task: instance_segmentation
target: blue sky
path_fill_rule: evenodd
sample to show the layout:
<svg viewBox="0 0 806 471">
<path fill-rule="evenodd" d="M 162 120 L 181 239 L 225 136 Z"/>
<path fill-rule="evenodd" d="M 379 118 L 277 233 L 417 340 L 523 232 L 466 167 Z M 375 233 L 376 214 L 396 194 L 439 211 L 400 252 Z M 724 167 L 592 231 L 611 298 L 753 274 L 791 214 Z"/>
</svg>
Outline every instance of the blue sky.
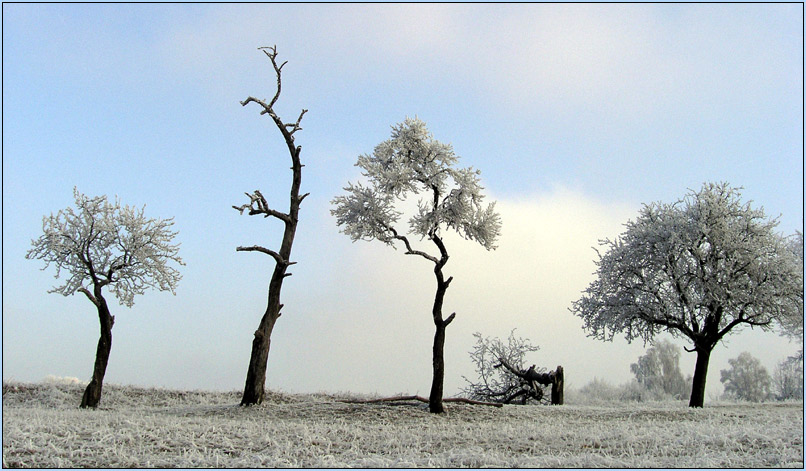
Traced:
<svg viewBox="0 0 806 471">
<path fill-rule="evenodd" d="M 589 340 L 567 308 L 590 282 L 597 239 L 616 236 L 644 202 L 674 200 L 706 181 L 726 181 L 745 188 L 744 196 L 781 220 L 780 231 L 789 235 L 803 226 L 803 10 L 799 4 L 567 5 L 226 5 L 68 5 L 4 4 L 3 15 L 3 377 L 35 382 L 48 374 L 89 378 L 99 329 L 92 305 L 85 298 L 47 294 L 54 276 L 23 256 L 41 230 L 41 217 L 72 204 L 72 187 L 88 195 L 118 195 L 124 204 L 142 206 L 151 217 L 175 217 L 186 265 L 176 296 L 152 291 L 136 299 L 134 308 L 112 307 L 117 319 L 107 381 L 173 387 L 233 389 L 242 387 L 253 332 L 264 309 L 271 260 L 256 253 L 235 253 L 236 245 L 279 246 L 281 226 L 274 221 L 240 216 L 230 206 L 244 204 L 244 192 L 259 189 L 277 210 L 285 208 L 290 181 L 289 160 L 277 131 L 255 106 L 238 105 L 246 96 L 271 97 L 275 85 L 269 61 L 256 48 L 275 44 L 285 65 L 278 113 L 289 121 L 308 108 L 296 140 L 302 147 L 304 201 L 293 257 L 297 262 L 283 288 L 284 313 L 275 330 L 269 362 L 269 387 L 295 391 L 427 392 L 430 382 L 432 272 L 427 263 L 375 243 L 349 243 L 329 213 L 329 201 L 358 176 L 355 159 L 389 137 L 390 126 L 414 114 L 425 121 L 437 139 L 453 145 L 463 164 L 479 168 L 490 199 L 497 200 L 504 219 L 500 248 L 490 254 L 468 241 L 451 240 L 448 272 L 455 277 L 445 305 L 458 316 L 448 331 L 446 393 L 456 392 L 473 373 L 468 356 L 475 332 L 505 337 L 512 328 L 543 347 L 533 361 L 547 367 L 564 364 L 571 384 L 581 386 L 596 376 L 628 381 L 630 364 L 644 351 L 643 345 Z M 712 355 L 708 391 L 719 391 L 719 369 L 744 349 L 761 358 L 769 369 L 798 348 L 777 335 L 746 331 L 732 337 Z M 693 373 L 693 357 L 683 354 L 683 373 Z"/>
</svg>

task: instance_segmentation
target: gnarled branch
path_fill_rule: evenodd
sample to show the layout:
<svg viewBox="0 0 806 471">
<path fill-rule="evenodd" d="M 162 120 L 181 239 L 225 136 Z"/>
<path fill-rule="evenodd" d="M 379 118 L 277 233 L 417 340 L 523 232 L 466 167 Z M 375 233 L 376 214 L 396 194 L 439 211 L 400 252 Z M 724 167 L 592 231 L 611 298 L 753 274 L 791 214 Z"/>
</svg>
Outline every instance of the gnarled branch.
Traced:
<svg viewBox="0 0 806 471">
<path fill-rule="evenodd" d="M 255 190 L 253 194 L 245 193 L 250 199 L 250 203 L 239 206 L 231 206 L 235 209 L 239 211 L 242 215 L 244 211 L 248 209 L 248 215 L 255 215 L 262 214 L 266 217 L 273 216 L 287 223 L 291 223 L 291 217 L 287 214 L 269 208 L 265 199 L 259 190 Z"/>
<path fill-rule="evenodd" d="M 246 247 L 242 246 L 237 247 L 235 251 L 256 251 L 267 254 L 274 258 L 277 263 L 282 265 L 289 266 L 294 264 L 297 262 L 291 262 L 285 259 L 278 253 L 270 249 L 260 246 L 255 245 L 255 246 Z"/>
<path fill-rule="evenodd" d="M 96 299 L 96 297 L 91 294 L 86 288 L 82 287 L 77 290 L 77 291 L 81 292 L 86 295 L 89 299 L 94 305 L 99 306 L 100 302 Z"/>
</svg>

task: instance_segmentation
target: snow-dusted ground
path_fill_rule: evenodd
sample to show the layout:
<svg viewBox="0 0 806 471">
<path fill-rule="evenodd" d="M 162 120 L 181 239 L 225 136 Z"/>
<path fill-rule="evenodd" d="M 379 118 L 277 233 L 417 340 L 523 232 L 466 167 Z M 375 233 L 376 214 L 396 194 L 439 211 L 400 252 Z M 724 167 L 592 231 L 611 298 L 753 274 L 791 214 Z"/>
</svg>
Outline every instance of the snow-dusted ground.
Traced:
<svg viewBox="0 0 806 471">
<path fill-rule="evenodd" d="M 426 405 L 418 402 L 399 403 L 347 404 L 330 395 L 291 395 L 271 393 L 261 407 L 238 408 L 239 394 L 171 391 L 105 385 L 100 410 L 78 410 L 82 387 L 74 384 L 37 384 L 3 383 L 3 467 L 465 467 L 804 467 L 803 403 L 708 405 L 703 409 L 689 409 L 684 403 L 620 404 L 609 406 L 507 406 L 500 408 L 447 403 L 448 414 L 440 416 L 429 414 Z"/>
</svg>

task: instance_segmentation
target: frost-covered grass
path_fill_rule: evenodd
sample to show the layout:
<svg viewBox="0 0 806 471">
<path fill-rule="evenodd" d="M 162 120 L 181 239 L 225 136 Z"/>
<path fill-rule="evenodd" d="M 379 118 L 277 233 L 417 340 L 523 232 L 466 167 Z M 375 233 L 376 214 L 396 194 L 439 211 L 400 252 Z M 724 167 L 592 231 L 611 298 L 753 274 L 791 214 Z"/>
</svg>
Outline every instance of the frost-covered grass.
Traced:
<svg viewBox="0 0 806 471">
<path fill-rule="evenodd" d="M 448 413 L 441 416 L 431 415 L 423 403 L 348 404 L 331 395 L 292 395 L 271 392 L 263 406 L 238 408 L 239 393 L 192 392 L 106 386 L 99 410 L 78 410 L 82 389 L 81 385 L 3 383 L 3 467 L 543 467 L 803 467 L 803 403 L 714 405 L 692 410 L 683 403 L 620 404 L 607 406 L 507 406 L 500 408 L 447 403 Z"/>
</svg>

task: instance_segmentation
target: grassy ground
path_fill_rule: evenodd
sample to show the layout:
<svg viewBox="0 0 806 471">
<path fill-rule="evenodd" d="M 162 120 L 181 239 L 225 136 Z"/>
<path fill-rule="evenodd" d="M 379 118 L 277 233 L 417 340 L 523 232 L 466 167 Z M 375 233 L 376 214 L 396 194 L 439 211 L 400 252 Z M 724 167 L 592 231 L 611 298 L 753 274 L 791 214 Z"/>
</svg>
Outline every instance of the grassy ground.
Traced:
<svg viewBox="0 0 806 471">
<path fill-rule="evenodd" d="M 177 391 L 106 386 L 99 410 L 78 410 L 82 386 L 3 383 L 3 467 L 615 467 L 804 467 L 803 403 L 716 405 L 694 410 L 682 403 L 622 404 L 607 406 L 507 406 L 500 408 L 449 403 L 447 415 L 429 415 L 426 405 L 418 402 L 362 404 L 342 403 L 335 396 L 270 394 L 263 406 L 238 408 L 239 394 Z"/>
</svg>

